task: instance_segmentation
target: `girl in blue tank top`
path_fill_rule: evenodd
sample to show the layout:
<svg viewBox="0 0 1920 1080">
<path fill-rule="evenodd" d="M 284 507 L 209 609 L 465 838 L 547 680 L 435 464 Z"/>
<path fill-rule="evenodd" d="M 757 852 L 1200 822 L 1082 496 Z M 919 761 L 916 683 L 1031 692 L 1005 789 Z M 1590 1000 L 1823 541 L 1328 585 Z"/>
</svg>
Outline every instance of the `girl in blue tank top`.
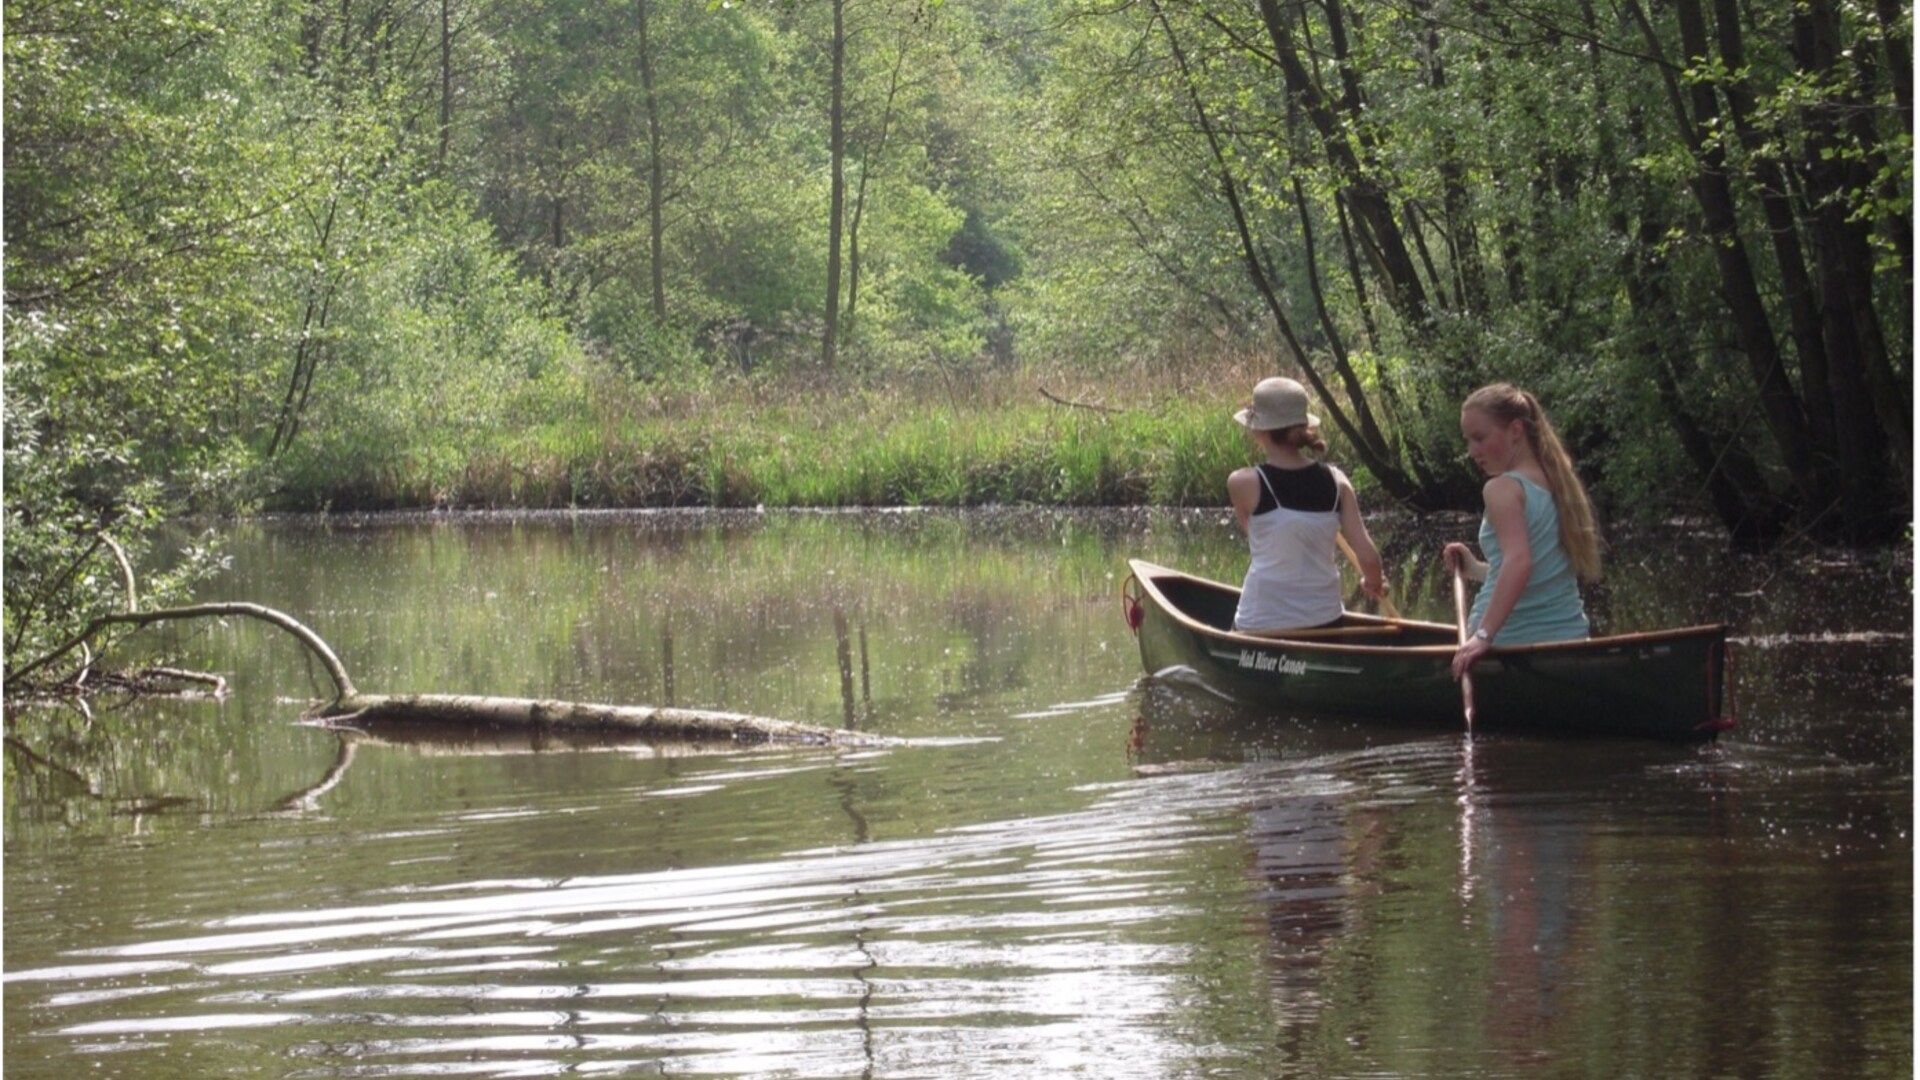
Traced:
<svg viewBox="0 0 1920 1080">
<path fill-rule="evenodd" d="M 1456 680 L 1493 647 L 1586 638 L 1590 631 L 1578 585 L 1600 577 L 1599 541 L 1591 504 L 1566 451 L 1532 394 L 1507 384 L 1494 384 L 1473 392 L 1462 406 L 1461 424 L 1470 457 L 1490 477 L 1483 489 L 1485 509 L 1478 540 L 1487 558 L 1482 562 L 1465 543 L 1448 543 L 1442 553 L 1449 570 L 1483 582 L 1468 617 L 1470 636 L 1456 655 L 1451 669 Z"/>
</svg>

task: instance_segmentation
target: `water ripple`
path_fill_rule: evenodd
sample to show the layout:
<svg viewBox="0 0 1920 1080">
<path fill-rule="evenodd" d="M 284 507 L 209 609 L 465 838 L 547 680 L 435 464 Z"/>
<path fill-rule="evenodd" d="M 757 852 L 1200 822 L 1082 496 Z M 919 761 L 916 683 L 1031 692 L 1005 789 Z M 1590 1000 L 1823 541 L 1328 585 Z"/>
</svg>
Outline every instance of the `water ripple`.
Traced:
<svg viewBox="0 0 1920 1080">
<path fill-rule="evenodd" d="M 312 1076 L 519 1075 L 660 1069 L 737 1076 L 833 1076 L 993 1070 L 992 1062 L 1051 1062 L 1068 1073 L 1102 1063 L 1101 1075 L 1157 1075 L 1151 1063 L 1167 1053 L 1160 1037 L 1129 1029 L 1157 1026 L 1177 1004 L 1190 946 L 1120 938 L 1126 927 L 1150 927 L 1190 913 L 1179 859 L 1198 846 L 1232 839 L 1234 829 L 1167 808 L 1224 790 L 1206 779 L 1179 778 L 1150 793 L 1133 786 L 1109 790 L 1087 811 L 956 828 L 928 837 L 803 850 L 766 862 L 555 879 L 502 877 L 401 888 L 365 904 L 249 912 L 201 921 L 198 931 L 77 951 L 92 962 L 8 974 L 8 980 L 83 984 L 40 1008 L 116 1008 L 118 1016 L 68 1023 L 59 1034 L 157 1048 L 180 1034 L 285 1028 L 293 1038 L 286 1048 Z M 516 816 L 506 810 L 465 812 L 463 828 Z M 1128 1066 L 1112 1067 L 1130 1040 L 1138 1043 Z"/>
</svg>

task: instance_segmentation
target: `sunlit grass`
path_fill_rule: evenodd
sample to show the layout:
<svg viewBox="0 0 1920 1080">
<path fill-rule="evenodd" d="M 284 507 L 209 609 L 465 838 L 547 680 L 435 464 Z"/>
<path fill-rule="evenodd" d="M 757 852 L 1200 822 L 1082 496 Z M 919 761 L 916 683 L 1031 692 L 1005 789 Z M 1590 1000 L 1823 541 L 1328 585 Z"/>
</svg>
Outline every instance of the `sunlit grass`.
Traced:
<svg viewBox="0 0 1920 1080">
<path fill-rule="evenodd" d="M 1063 506 L 1218 506 L 1224 501 L 1224 475 L 1252 458 L 1250 446 L 1230 417 L 1256 376 L 1249 367 L 1222 365 L 1205 374 L 1140 371 L 1074 381 L 1067 375 L 1012 371 L 856 386 L 797 378 L 720 381 L 696 393 L 602 383 L 518 426 L 485 433 L 474 445 L 435 444 L 398 448 L 343 436 L 330 439 L 326 456 L 298 459 L 285 475 L 279 504 L 292 508 L 374 509 L 428 507 L 785 507 L 1046 505 Z"/>
</svg>

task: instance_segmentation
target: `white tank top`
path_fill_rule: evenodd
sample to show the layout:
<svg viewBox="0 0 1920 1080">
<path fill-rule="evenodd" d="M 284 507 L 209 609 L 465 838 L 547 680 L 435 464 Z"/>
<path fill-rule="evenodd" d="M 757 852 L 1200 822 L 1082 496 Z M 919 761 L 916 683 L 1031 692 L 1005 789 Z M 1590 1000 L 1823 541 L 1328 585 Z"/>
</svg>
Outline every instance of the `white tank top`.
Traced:
<svg viewBox="0 0 1920 1080">
<path fill-rule="evenodd" d="M 1256 468 L 1262 484 L 1275 499 L 1275 509 L 1249 517 L 1248 532 L 1251 560 L 1234 621 L 1235 630 L 1297 629 L 1324 625 L 1344 615 L 1341 579 L 1334 555 L 1339 523 L 1338 502 L 1332 511 L 1314 512 L 1290 509 L 1281 504 L 1263 470 Z"/>
</svg>

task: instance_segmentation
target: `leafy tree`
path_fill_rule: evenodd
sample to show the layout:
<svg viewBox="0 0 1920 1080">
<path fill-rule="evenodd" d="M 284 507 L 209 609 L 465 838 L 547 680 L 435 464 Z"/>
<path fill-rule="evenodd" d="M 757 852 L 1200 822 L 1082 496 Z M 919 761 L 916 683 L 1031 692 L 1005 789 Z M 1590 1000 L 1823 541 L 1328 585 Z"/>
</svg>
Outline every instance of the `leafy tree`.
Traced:
<svg viewBox="0 0 1920 1080">
<path fill-rule="evenodd" d="M 249 490 L 238 480 L 264 417 L 259 345 L 281 314 L 273 299 L 247 286 L 250 269 L 274 240 L 279 218 L 301 184 L 302 156 L 276 136 L 283 116 L 263 99 L 270 56 L 245 31 L 266 9 L 250 4 L 32 2 L 5 6 L 6 122 L 6 644 L 8 669 L 101 610 L 128 602 L 112 552 L 139 563 L 168 512 L 195 501 L 225 504 Z M 143 591 L 162 595 L 181 580 L 148 574 Z"/>
<path fill-rule="evenodd" d="M 1451 460 L 1454 403 L 1474 384 L 1503 377 L 1544 391 L 1590 463 L 1614 469 L 1636 504 L 1665 505 L 1703 491 L 1736 535 L 1762 537 L 1796 525 L 1838 538 L 1881 538 L 1910 512 L 1910 25 L 1901 11 L 1817 2 L 1779 11 L 1685 2 L 1656 13 L 1630 3 L 1609 23 L 1585 3 L 1481 4 L 1462 10 L 1341 0 L 1235 8 L 1202 0 L 1165 0 L 1140 7 L 1082 8 L 1046 100 L 1072 133 L 1060 146 L 1110 146 L 1107 170 L 1072 168 L 1087 155 L 1057 157 L 1070 204 L 1113 207 L 1150 152 L 1171 164 L 1126 208 L 1131 236 L 1111 235 L 1104 249 L 1139 247 L 1186 298 L 1258 296 L 1286 361 L 1317 387 L 1330 415 L 1377 483 L 1415 506 L 1462 502 L 1468 478 Z M 1179 235 L 1144 223 L 1165 222 L 1183 176 L 1216 226 Z M 1194 272 L 1209 251 L 1236 250 L 1243 281 L 1218 290 Z M 1125 109 L 1074 108 L 1084 94 L 1099 103 L 1122 83 L 1133 89 Z M 1673 467 L 1692 470 L 1692 483 L 1673 484 Z"/>
</svg>

